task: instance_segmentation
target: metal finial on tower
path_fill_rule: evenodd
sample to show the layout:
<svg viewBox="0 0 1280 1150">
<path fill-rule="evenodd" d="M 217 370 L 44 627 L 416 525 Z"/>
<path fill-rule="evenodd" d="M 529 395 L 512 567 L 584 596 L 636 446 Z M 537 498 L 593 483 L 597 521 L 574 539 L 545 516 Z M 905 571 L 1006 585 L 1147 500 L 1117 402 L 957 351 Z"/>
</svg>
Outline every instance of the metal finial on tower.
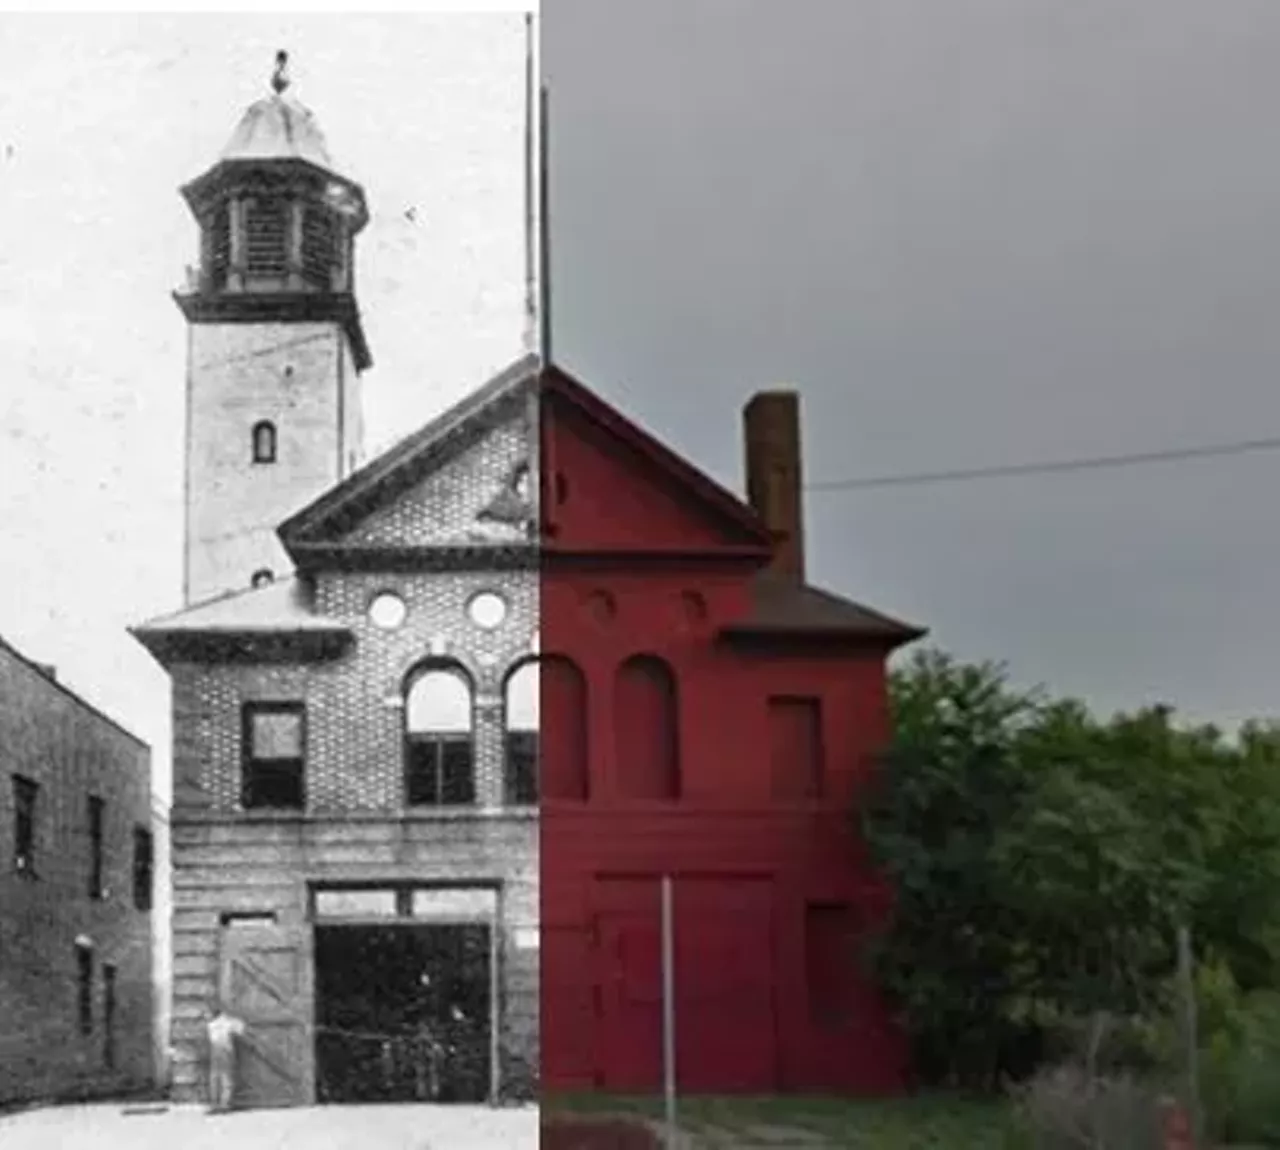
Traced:
<svg viewBox="0 0 1280 1150">
<path fill-rule="evenodd" d="M 275 69 L 271 79 L 271 86 L 277 95 L 282 94 L 290 83 L 287 73 L 288 53 L 282 50 L 277 52 Z"/>
</svg>

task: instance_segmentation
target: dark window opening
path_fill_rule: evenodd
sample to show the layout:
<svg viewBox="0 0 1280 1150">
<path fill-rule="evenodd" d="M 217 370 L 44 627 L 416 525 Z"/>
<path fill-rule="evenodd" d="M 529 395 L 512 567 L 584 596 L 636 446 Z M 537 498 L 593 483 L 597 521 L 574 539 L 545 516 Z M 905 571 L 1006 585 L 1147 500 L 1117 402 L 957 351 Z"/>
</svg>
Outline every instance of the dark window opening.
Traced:
<svg viewBox="0 0 1280 1150">
<path fill-rule="evenodd" d="M 472 741 L 469 734 L 435 734 L 411 733 L 408 737 L 407 758 L 408 762 L 407 799 L 409 806 L 456 806 L 473 804 L 476 798 L 474 781 Z"/>
<path fill-rule="evenodd" d="M 305 712 L 301 703 L 250 703 L 243 708 L 242 806 L 246 809 L 267 808 L 301 810 L 304 805 Z"/>
<path fill-rule="evenodd" d="M 105 963 L 102 970 L 103 984 L 104 1061 L 106 1069 L 114 1069 L 116 1062 L 116 1043 L 115 1026 L 116 1004 L 116 967 Z"/>
<path fill-rule="evenodd" d="M 285 274 L 288 262 L 287 243 L 289 229 L 289 206 L 285 200 L 277 198 L 259 198 L 247 202 L 245 240 L 246 270 L 250 276 L 280 277 Z"/>
<path fill-rule="evenodd" d="M 537 731 L 523 730 L 508 730 L 505 736 L 505 802 L 510 805 L 536 805 L 539 800 L 538 778 L 539 774 L 539 737 Z"/>
<path fill-rule="evenodd" d="M 253 426 L 252 433 L 252 459 L 255 464 L 268 464 L 275 463 L 277 458 L 277 432 L 274 424 L 269 421 L 260 421 Z"/>
<path fill-rule="evenodd" d="M 37 799 L 39 790 L 38 784 L 24 776 L 13 775 L 14 817 L 14 867 L 19 873 L 35 878 L 36 822 Z"/>
<path fill-rule="evenodd" d="M 133 897 L 135 908 L 141 911 L 148 911 L 152 910 L 154 869 L 154 848 L 152 832 L 140 827 L 134 830 Z"/>
<path fill-rule="evenodd" d="M 81 1035 L 91 1035 L 93 1027 L 92 994 L 93 986 L 93 959 L 92 950 L 89 946 L 77 943 L 76 948 L 77 974 L 77 992 L 78 1024 Z"/>
<path fill-rule="evenodd" d="M 101 798 L 91 796 L 88 800 L 88 813 L 90 848 L 90 869 L 88 885 L 88 894 L 91 899 L 100 900 L 104 897 L 104 838 L 105 804 Z"/>
</svg>

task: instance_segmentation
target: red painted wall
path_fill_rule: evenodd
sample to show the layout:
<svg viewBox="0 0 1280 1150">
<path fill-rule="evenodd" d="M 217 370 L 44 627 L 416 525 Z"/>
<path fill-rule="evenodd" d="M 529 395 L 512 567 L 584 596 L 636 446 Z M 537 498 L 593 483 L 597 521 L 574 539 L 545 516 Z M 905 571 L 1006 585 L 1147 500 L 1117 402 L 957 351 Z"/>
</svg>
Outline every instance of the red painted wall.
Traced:
<svg viewBox="0 0 1280 1150">
<path fill-rule="evenodd" d="M 850 835 L 850 806 L 888 732 L 883 651 L 823 656 L 744 654 L 717 640 L 717 628 L 746 614 L 755 565 L 670 560 L 658 568 L 633 555 L 650 539 L 654 551 L 742 547 L 732 528 L 654 471 L 650 461 L 576 417 L 543 412 L 550 523 L 540 602 L 541 652 L 571 659 L 585 679 L 585 725 L 570 723 L 552 698 L 543 700 L 543 775 L 585 748 L 590 790 L 586 802 L 544 800 L 541 812 L 541 1061 L 543 1089 L 657 1090 L 662 1086 L 659 879 L 668 872 L 675 883 L 678 1085 L 685 1092 L 894 1091 L 903 1079 L 903 1044 L 863 977 L 848 929 L 864 931 L 881 900 Z M 657 656 L 670 667 L 676 686 L 681 793 L 676 800 L 627 800 L 621 770 L 634 746 L 652 742 L 652 729 L 630 729 L 614 703 L 618 669 L 635 655 Z M 774 694 L 820 700 L 826 788 L 816 801 L 775 800 L 768 699 Z"/>
</svg>

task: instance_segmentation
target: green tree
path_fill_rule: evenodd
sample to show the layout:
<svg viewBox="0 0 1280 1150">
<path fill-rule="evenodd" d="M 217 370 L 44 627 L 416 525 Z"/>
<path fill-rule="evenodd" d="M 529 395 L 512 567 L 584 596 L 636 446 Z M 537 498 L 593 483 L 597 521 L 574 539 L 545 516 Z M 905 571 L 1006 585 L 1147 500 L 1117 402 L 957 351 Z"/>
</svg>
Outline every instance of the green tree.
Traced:
<svg viewBox="0 0 1280 1150">
<path fill-rule="evenodd" d="M 1275 985 L 1280 931 L 1280 729 L 1253 724 L 1233 747 L 1212 727 L 1178 729 L 1169 708 L 1159 706 L 1099 723 L 1080 703 L 1012 689 L 1002 665 L 962 663 L 930 650 L 891 676 L 896 736 L 857 815 L 872 860 L 895 892 L 893 911 L 870 953 L 882 985 L 900 1008 L 923 1078 L 988 1087 L 998 1075 L 1028 1070 L 1052 1024 L 1100 1013 L 1130 1016 L 1157 1009 L 1167 988 L 1177 925 L 1190 924 L 1201 947 L 1222 959 L 1241 986 Z"/>
</svg>

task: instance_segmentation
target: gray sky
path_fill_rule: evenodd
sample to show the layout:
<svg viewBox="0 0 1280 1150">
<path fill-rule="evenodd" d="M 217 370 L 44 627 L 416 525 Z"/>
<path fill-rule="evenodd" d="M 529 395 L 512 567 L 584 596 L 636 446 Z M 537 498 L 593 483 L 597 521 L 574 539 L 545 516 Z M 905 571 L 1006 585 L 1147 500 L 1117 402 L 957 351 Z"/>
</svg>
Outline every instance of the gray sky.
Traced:
<svg viewBox="0 0 1280 1150">
<path fill-rule="evenodd" d="M 295 94 L 315 112 L 337 163 L 366 187 L 374 220 L 358 242 L 358 289 L 376 366 L 366 375 L 366 411 L 371 452 L 420 425 L 522 351 L 524 16 L 508 15 L 412 15 L 0 16 L 0 632 L 32 657 L 59 665 L 61 678 L 152 742 L 160 788 L 168 794 L 169 731 L 167 678 L 124 628 L 180 606 L 185 323 L 170 296 L 196 255 L 196 227 L 176 189 L 215 161 L 246 106 L 266 93 L 276 49 L 291 50 Z"/>
<path fill-rule="evenodd" d="M 1280 5 L 1255 0 L 697 0 L 546 0 L 543 63 L 552 87 L 553 250 L 557 357 L 722 480 L 740 489 L 739 405 L 753 389 L 781 381 L 803 388 L 808 477 L 813 481 L 1141 451 L 1280 434 Z M 1280 620 L 1275 583 L 1280 541 L 1272 526 L 1280 453 L 1062 475 L 809 496 L 810 573 L 814 581 L 933 627 L 934 639 L 964 657 L 1008 659 L 1016 677 L 1085 697 L 1105 710 L 1165 699 L 1191 716 L 1227 722 L 1279 711 Z"/>
</svg>

